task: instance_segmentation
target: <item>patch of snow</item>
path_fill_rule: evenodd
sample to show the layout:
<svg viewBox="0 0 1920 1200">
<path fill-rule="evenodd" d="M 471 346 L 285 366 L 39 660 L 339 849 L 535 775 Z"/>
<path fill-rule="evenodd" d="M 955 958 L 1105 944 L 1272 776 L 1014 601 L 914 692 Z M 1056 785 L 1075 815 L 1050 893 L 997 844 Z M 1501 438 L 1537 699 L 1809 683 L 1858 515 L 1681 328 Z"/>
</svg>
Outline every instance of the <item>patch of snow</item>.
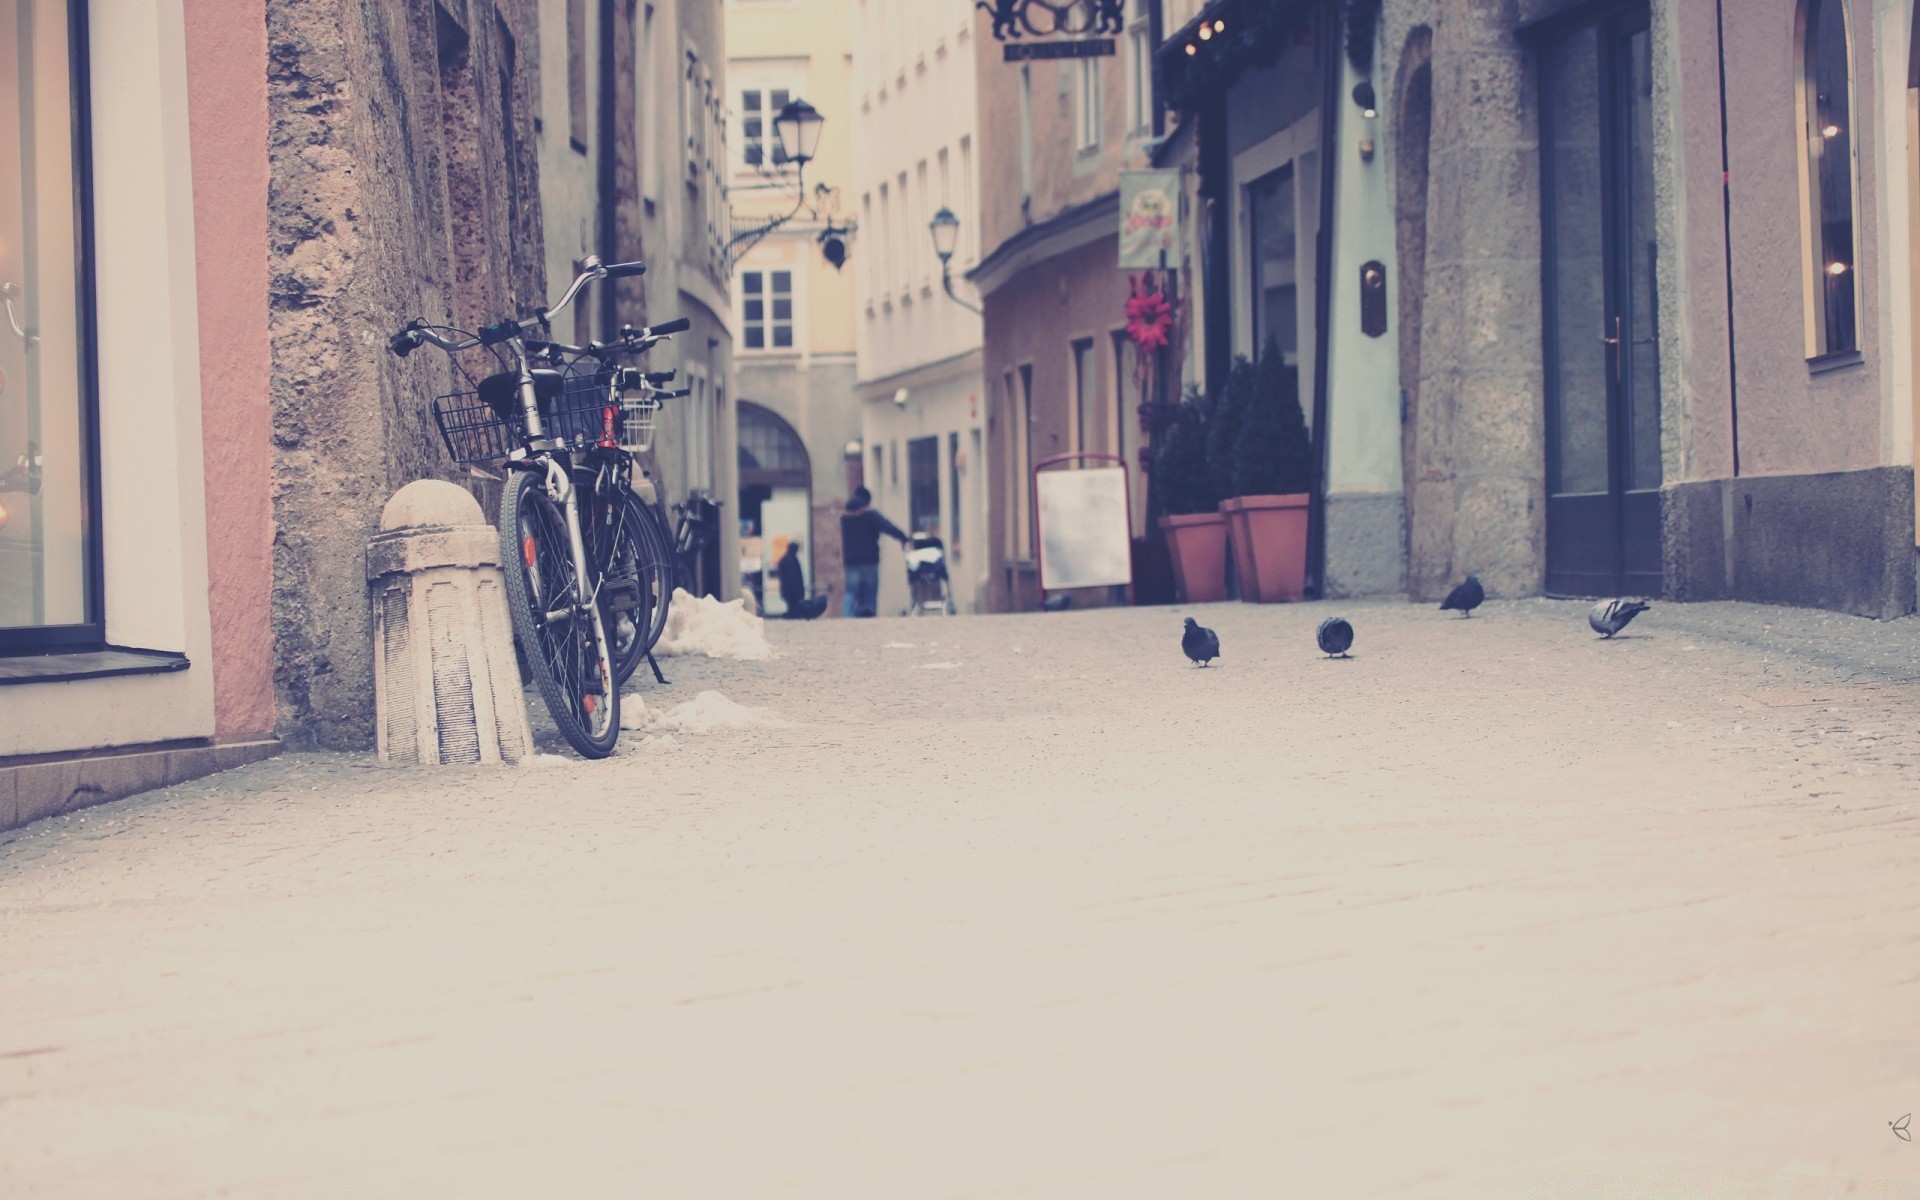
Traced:
<svg viewBox="0 0 1920 1200">
<path fill-rule="evenodd" d="M 699 692 L 694 699 L 659 713 L 651 712 L 637 695 L 629 693 L 623 696 L 622 728 L 648 734 L 646 745 L 650 747 L 667 747 L 678 744 L 671 734 L 704 734 L 725 730 L 783 727 L 791 723 L 768 711 L 739 704 L 730 700 L 718 691 Z"/>
<path fill-rule="evenodd" d="M 764 661 L 775 657 L 766 638 L 763 619 L 747 611 L 740 599 L 723 602 L 713 597 L 695 597 L 682 589 L 676 589 L 672 598 L 665 630 L 654 651 L 658 657 L 704 656 L 709 658 Z"/>
<path fill-rule="evenodd" d="M 888 642 L 883 645 L 882 649 L 915 649 L 917 644 L 909 642 Z"/>
<path fill-rule="evenodd" d="M 519 765 L 524 768 L 549 767 L 569 765 L 570 760 L 563 756 L 535 752 L 522 758 Z"/>
</svg>

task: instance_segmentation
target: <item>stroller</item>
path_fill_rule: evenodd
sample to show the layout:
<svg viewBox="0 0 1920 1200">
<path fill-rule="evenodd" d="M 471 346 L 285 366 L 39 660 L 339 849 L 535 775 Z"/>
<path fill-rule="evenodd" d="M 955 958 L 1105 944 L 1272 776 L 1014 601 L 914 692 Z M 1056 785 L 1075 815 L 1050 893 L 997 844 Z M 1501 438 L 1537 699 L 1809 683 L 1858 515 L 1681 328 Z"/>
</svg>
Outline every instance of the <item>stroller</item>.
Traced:
<svg viewBox="0 0 1920 1200">
<path fill-rule="evenodd" d="M 905 549 L 905 560 L 912 603 L 908 615 L 918 616 L 934 613 L 951 616 L 956 614 L 945 560 L 944 545 L 939 537 L 926 533 L 911 534 Z"/>
</svg>

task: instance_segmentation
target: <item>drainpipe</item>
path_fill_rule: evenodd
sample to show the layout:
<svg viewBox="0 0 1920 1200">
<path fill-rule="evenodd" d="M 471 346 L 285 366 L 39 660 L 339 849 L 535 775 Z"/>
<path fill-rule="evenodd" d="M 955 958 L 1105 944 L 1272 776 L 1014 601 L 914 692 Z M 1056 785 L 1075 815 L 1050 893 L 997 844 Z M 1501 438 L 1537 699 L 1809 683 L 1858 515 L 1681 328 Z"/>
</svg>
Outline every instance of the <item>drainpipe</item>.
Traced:
<svg viewBox="0 0 1920 1200">
<path fill-rule="evenodd" d="M 1204 386 L 1209 396 L 1226 381 L 1232 362 L 1232 274 L 1230 224 L 1232 209 L 1232 187 L 1227 134 L 1227 100 L 1224 88 L 1212 92 L 1202 113 L 1198 133 L 1201 194 L 1207 201 L 1207 221 L 1203 251 L 1204 315 Z"/>
<path fill-rule="evenodd" d="M 1340 0 L 1324 0 L 1322 7 L 1322 35 L 1315 39 L 1322 79 L 1320 146 L 1320 217 L 1316 240 L 1315 361 L 1311 426 L 1313 476 L 1309 498 L 1306 594 L 1314 599 L 1324 596 L 1326 590 L 1327 429 L 1330 401 L 1330 361 L 1333 272 L 1333 245 L 1337 195 L 1336 180 L 1340 107 Z"/>
<path fill-rule="evenodd" d="M 1726 274 L 1726 306 L 1732 463 L 1732 474 L 1736 479 L 1741 475 L 1740 454 L 1733 265 L 1733 245 L 1731 235 L 1731 187 L 1726 59 L 1724 31 L 1724 0 L 1716 0 L 1720 134 L 1723 174 L 1723 230 Z"/>
</svg>

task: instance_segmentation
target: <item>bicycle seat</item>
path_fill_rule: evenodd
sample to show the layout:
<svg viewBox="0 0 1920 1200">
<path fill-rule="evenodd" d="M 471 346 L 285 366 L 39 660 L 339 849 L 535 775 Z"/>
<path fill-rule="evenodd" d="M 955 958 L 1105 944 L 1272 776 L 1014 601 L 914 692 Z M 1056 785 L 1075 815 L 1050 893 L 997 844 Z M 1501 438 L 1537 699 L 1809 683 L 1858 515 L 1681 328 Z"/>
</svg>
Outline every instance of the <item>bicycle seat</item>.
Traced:
<svg viewBox="0 0 1920 1200">
<path fill-rule="evenodd" d="M 502 420 L 515 421 L 521 412 L 517 373 L 509 371 L 495 374 L 484 379 L 478 385 L 478 395 Z M 537 399 L 543 409 L 562 390 L 565 378 L 561 372 L 549 369 L 533 369 L 532 374 L 535 385 Z"/>
</svg>

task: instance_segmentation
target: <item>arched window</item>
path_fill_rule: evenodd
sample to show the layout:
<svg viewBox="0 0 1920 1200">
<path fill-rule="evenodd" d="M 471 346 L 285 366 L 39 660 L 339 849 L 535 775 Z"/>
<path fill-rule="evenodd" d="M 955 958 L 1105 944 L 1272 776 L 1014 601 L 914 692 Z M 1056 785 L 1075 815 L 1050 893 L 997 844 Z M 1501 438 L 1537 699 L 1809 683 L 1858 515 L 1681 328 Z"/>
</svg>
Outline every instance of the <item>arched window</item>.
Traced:
<svg viewBox="0 0 1920 1200">
<path fill-rule="evenodd" d="M 1802 11 L 1800 105 L 1806 149 L 1802 178 L 1805 203 L 1805 247 L 1808 265 L 1807 310 L 1808 352 L 1810 358 L 1858 351 L 1858 269 L 1855 229 L 1855 141 L 1852 121 L 1851 64 L 1845 0 L 1806 0 Z"/>
</svg>

